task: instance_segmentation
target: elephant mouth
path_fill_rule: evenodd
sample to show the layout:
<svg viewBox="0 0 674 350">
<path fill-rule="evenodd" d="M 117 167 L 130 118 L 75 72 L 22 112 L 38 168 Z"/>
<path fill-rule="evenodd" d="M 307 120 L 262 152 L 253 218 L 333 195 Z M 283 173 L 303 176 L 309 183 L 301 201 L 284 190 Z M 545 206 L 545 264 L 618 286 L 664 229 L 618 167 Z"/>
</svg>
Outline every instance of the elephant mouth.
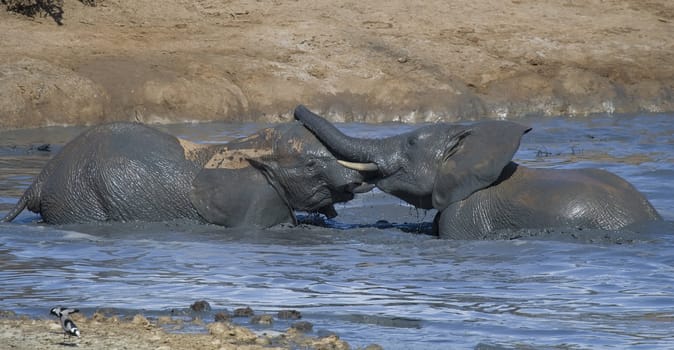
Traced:
<svg viewBox="0 0 674 350">
<path fill-rule="evenodd" d="M 353 182 L 337 187 L 332 191 L 331 195 L 332 199 L 331 198 L 332 203 L 346 202 L 353 199 L 355 194 L 364 193 L 368 192 L 373 189 L 376 185 L 363 182 Z"/>
<path fill-rule="evenodd" d="M 328 218 L 335 218 L 338 214 L 334 207 L 334 203 L 339 203 L 346 202 L 353 199 L 355 194 L 370 192 L 376 185 L 364 182 L 355 182 L 353 183 L 349 183 L 332 189 L 330 197 L 324 197 L 317 206 L 312 209 L 304 209 L 309 212 L 317 212 L 323 214 Z"/>
</svg>

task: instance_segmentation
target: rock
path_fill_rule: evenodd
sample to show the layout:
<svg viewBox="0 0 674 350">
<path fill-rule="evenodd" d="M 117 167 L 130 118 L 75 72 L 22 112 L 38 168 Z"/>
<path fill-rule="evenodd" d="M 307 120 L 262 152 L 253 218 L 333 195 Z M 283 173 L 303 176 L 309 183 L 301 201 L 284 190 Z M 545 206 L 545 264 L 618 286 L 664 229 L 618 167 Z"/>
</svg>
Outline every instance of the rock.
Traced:
<svg viewBox="0 0 674 350">
<path fill-rule="evenodd" d="M 195 301 L 190 307 L 192 311 L 199 312 L 206 312 L 211 311 L 211 307 L 209 303 L 207 301 L 203 300 L 198 300 L 200 301 Z"/>
<path fill-rule="evenodd" d="M 367 345 L 363 350 L 383 350 L 385 349 L 381 346 L 377 344 L 369 344 L 371 345 Z"/>
<path fill-rule="evenodd" d="M 145 317 L 142 315 L 138 314 L 134 316 L 131 322 L 131 323 L 135 325 L 140 326 L 147 328 L 151 327 L 151 324 L 149 320 Z"/>
<path fill-rule="evenodd" d="M 210 334 L 215 335 L 221 335 L 229 331 L 229 325 L 220 322 L 216 322 L 208 325 L 207 328 Z"/>
<path fill-rule="evenodd" d="M 227 322 L 231 321 L 231 316 L 228 312 L 224 311 L 222 311 L 215 314 L 214 317 L 215 322 Z"/>
<path fill-rule="evenodd" d="M 296 322 L 291 325 L 291 329 L 297 330 L 297 331 L 305 333 L 307 332 L 311 332 L 313 328 L 313 324 L 309 322 L 305 321 L 298 321 L 300 322 Z"/>
<path fill-rule="evenodd" d="M 317 339 L 311 338 L 306 342 L 308 345 L 317 350 L 350 350 L 349 344 L 341 340 L 338 336 L 334 335 L 329 336 Z"/>
<path fill-rule="evenodd" d="M 218 322 L 208 324 L 207 328 L 210 334 L 217 336 L 222 339 L 230 343 L 241 344 L 251 344 L 256 342 L 257 336 L 250 330 L 246 328 L 238 326 L 228 323 Z"/>
<path fill-rule="evenodd" d="M 273 316 L 269 315 L 255 315 L 250 319 L 251 324 L 269 325 L 273 324 Z"/>
<path fill-rule="evenodd" d="M 51 145 L 49 144 L 43 144 L 36 147 L 37 151 L 44 152 L 51 152 Z"/>
<path fill-rule="evenodd" d="M 16 315 L 16 313 L 10 310 L 0 310 L 0 318 L 6 318 L 15 317 Z"/>
<path fill-rule="evenodd" d="M 241 349 L 254 350 L 277 349 L 348 349 L 348 345 L 335 336 L 319 338 L 311 337 L 289 331 L 285 333 L 269 331 L 272 336 L 258 336 L 250 330 L 242 327 L 220 322 L 216 322 L 206 326 L 209 334 L 186 332 L 167 332 L 162 329 L 148 330 L 137 325 L 144 324 L 147 318 L 141 314 L 112 325 L 106 322 L 85 322 L 77 325 L 82 327 L 83 338 L 69 341 L 75 345 L 92 350 L 123 349 L 222 349 Z M 3 334 L 2 343 L 4 347 L 15 349 L 62 349 L 62 331 L 59 322 L 54 319 L 0 318 L 0 334 Z M 104 317 L 102 312 L 98 312 L 92 316 L 93 321 Z"/>
<path fill-rule="evenodd" d="M 278 312 L 277 317 L 280 319 L 289 319 L 294 320 L 301 319 L 302 317 L 301 313 L 299 311 L 295 310 L 282 310 Z"/>
<path fill-rule="evenodd" d="M 235 317 L 250 317 L 254 315 L 254 311 L 249 307 L 244 307 L 246 308 L 238 308 L 234 310 L 233 315 Z"/>
</svg>

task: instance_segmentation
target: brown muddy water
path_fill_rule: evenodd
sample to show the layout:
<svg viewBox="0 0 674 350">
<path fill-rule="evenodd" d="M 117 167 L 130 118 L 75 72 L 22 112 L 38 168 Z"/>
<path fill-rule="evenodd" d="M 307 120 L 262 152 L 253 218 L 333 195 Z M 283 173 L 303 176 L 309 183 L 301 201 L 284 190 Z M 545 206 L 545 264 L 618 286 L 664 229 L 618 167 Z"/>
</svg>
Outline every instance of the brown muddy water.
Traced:
<svg viewBox="0 0 674 350">
<path fill-rule="evenodd" d="M 36 317 L 48 317 L 49 308 L 58 305 L 76 306 L 87 315 L 102 307 L 131 316 L 139 311 L 151 317 L 184 312 L 194 300 L 206 299 L 214 309 L 202 317 L 207 320 L 220 310 L 248 306 L 261 313 L 295 308 L 314 326 L 313 334 L 334 332 L 355 347 L 378 343 L 386 349 L 435 349 L 484 347 L 553 349 L 616 348 L 646 349 L 674 347 L 674 115 L 605 116 L 589 118 L 529 118 L 520 121 L 534 127 L 524 138 L 516 160 L 529 166 L 559 168 L 600 167 L 626 178 L 648 197 L 666 221 L 623 234 L 619 240 L 606 239 L 603 232 L 587 232 L 584 239 L 571 238 L 572 229 L 553 232 L 552 239 L 530 238 L 494 241 L 442 241 L 414 231 L 426 231 L 435 213 L 408 207 L 399 200 L 375 190 L 337 207 L 340 215 L 332 221 L 319 220 L 324 226 L 279 227 L 266 230 L 234 229 L 182 223 L 140 223 L 58 226 L 42 225 L 35 214 L 24 212 L 12 224 L 0 224 L 0 308 Z M 0 216 L 7 212 L 47 160 L 83 128 L 53 128 L 0 133 Z M 171 133 L 198 142 L 220 142 L 251 133 L 265 125 L 214 123 L 160 126 Z M 379 137 L 411 130 L 416 125 L 392 124 L 377 125 L 341 124 L 346 133 L 358 136 Z M 280 321 L 268 326 L 252 325 L 244 318 L 235 321 L 258 330 L 284 330 L 289 324 Z M 205 329 L 196 326 L 182 331 L 201 332 Z"/>
</svg>

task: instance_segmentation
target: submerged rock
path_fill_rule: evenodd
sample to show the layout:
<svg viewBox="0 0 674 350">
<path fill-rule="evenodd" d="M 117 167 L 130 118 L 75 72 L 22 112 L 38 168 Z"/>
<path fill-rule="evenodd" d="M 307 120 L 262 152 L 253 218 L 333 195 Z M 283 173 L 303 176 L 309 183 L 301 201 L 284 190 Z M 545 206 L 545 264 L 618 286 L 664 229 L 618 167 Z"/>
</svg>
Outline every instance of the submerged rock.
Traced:
<svg viewBox="0 0 674 350">
<path fill-rule="evenodd" d="M 294 320 L 303 318 L 300 312 L 296 310 L 282 310 L 278 312 L 277 317 L 280 319 L 290 319 Z"/>
<path fill-rule="evenodd" d="M 217 312 L 214 316 L 214 320 L 217 322 L 227 322 L 231 321 L 231 315 L 226 311 L 219 311 L 221 312 Z"/>
<path fill-rule="evenodd" d="M 268 325 L 274 324 L 273 323 L 273 316 L 271 315 L 255 315 L 250 319 L 251 324 Z"/>
<path fill-rule="evenodd" d="M 235 317 L 250 317 L 254 315 L 254 311 L 249 307 L 244 307 L 246 308 L 238 308 L 234 310 L 233 315 Z"/>
<path fill-rule="evenodd" d="M 204 312 L 211 311 L 211 307 L 209 303 L 207 301 L 203 300 L 198 300 L 200 301 L 195 301 L 190 307 L 192 311 L 199 312 Z"/>
<path fill-rule="evenodd" d="M 298 321 L 300 322 L 296 322 L 291 325 L 291 329 L 301 332 L 305 333 L 307 332 L 311 332 L 313 329 L 313 324 L 307 321 Z"/>
</svg>

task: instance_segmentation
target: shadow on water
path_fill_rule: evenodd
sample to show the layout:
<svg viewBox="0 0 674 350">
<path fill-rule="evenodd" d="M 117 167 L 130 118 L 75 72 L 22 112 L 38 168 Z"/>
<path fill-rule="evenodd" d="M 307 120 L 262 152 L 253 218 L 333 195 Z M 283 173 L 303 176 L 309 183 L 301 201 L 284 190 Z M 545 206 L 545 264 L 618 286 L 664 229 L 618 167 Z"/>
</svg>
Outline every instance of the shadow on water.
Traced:
<svg viewBox="0 0 674 350">
<path fill-rule="evenodd" d="M 615 232 L 556 228 L 499 232 L 501 241 L 453 241 L 434 238 L 431 225 L 435 212 L 414 209 L 378 191 L 364 194 L 336 207 L 340 215 L 332 220 L 300 213 L 302 224 L 296 227 L 282 225 L 269 229 L 231 229 L 182 221 L 155 223 L 127 223 L 50 226 L 38 223 L 39 217 L 24 211 L 13 224 L 0 224 L 0 307 L 43 318 L 54 305 L 75 305 L 88 315 L 99 309 L 126 315 L 142 312 L 150 318 L 171 315 L 189 320 L 194 316 L 187 308 L 196 300 L 207 300 L 213 308 L 200 316 L 210 322 L 216 312 L 249 305 L 258 313 L 273 313 L 285 309 L 299 310 L 314 326 L 313 335 L 334 332 L 356 347 L 378 342 L 386 349 L 435 349 L 458 348 L 497 349 L 674 348 L 671 323 L 674 318 L 674 222 L 674 126 L 671 114 L 639 117 L 607 117 L 583 119 L 526 119 L 535 130 L 526 136 L 516 158 L 528 166 L 562 168 L 593 166 L 606 168 L 629 180 L 650 199 L 666 220 Z M 48 158 L 81 129 L 48 128 L 48 130 L 0 132 L 0 215 L 8 211 Z M 253 132 L 256 125 L 192 125 L 162 126 L 189 139 L 213 143 Z M 355 136 L 394 134 L 412 127 L 408 125 L 348 125 L 339 126 Z M 288 329 L 289 321 L 279 321 L 266 328 L 243 317 L 235 321 L 263 331 Z M 191 326 L 180 331 L 202 332 L 204 327 Z M 42 144 L 50 144 L 51 153 L 36 150 Z"/>
<path fill-rule="evenodd" d="M 433 226 L 432 222 L 417 222 L 393 223 L 386 220 L 379 220 L 375 217 L 369 218 L 375 222 L 371 223 L 344 223 L 337 220 L 329 219 L 322 215 L 306 215 L 298 214 L 298 222 L 302 224 L 322 227 L 340 230 L 347 230 L 371 228 L 384 230 L 387 229 L 395 229 L 403 232 L 415 234 L 423 234 L 431 236 L 437 236 L 433 231 Z"/>
</svg>

